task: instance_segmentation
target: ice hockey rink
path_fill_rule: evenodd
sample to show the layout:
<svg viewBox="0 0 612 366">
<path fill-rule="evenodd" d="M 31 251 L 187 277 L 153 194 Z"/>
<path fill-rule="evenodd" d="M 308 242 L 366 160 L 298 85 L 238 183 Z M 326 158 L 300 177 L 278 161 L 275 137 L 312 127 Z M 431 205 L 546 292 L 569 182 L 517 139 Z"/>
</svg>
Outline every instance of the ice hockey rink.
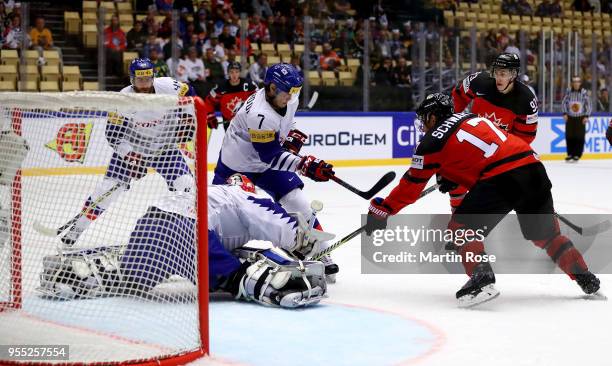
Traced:
<svg viewBox="0 0 612 366">
<path fill-rule="evenodd" d="M 499 298 L 470 310 L 458 309 L 454 294 L 468 278 L 463 275 L 362 275 L 360 242 L 357 238 L 334 251 L 333 257 L 341 269 L 336 283 L 329 286 L 329 298 L 318 306 L 300 310 L 275 309 L 214 296 L 210 304 L 210 341 L 211 357 L 197 361 L 192 365 L 413 365 L 608 365 L 611 357 L 609 333 L 612 328 L 612 302 L 586 299 L 579 287 L 564 275 L 497 275 L 497 286 L 501 293 Z M 86 316 L 78 319 L 70 316 L 68 326 L 57 326 L 68 314 L 61 303 L 37 307 L 35 303 L 45 300 L 30 297 L 23 308 L 52 313 L 53 322 L 44 321 L 50 314 L 30 313 L 17 319 L 4 316 L 0 328 L 0 339 L 10 339 L 12 343 L 27 343 L 27 332 L 36 332 L 48 343 L 86 342 L 119 354 L 148 356 L 183 341 L 170 316 L 165 316 L 161 307 L 143 302 L 134 303 L 120 299 L 100 299 L 87 301 L 104 301 L 127 312 L 131 311 L 145 319 L 155 319 L 167 332 L 152 332 L 139 342 L 130 341 L 132 324 L 96 323 Z M 561 213 L 612 213 L 612 197 L 609 183 L 612 172 L 612 160 L 584 160 L 575 165 L 553 160 L 544 162 L 551 179 L 557 211 Z M 333 182 L 319 183 L 305 180 L 307 196 L 325 202 L 319 217 L 326 230 L 335 233 L 339 239 L 360 226 L 360 214 L 367 212 L 368 202 Z M 372 166 L 359 168 L 337 167 L 336 174 L 359 188 L 367 189 L 387 171 L 396 171 L 398 178 L 380 194 L 385 196 L 405 171 L 405 166 Z M 434 192 L 401 213 L 448 213 L 448 196 Z M 134 186 L 124 199 L 155 183 L 161 183 L 157 175 L 150 175 Z M 91 180 L 73 200 L 65 204 L 77 207 L 96 182 Z M 601 275 L 603 293 L 612 294 L 612 275 Z M 57 177 L 25 177 L 24 190 L 41 184 L 29 184 L 27 180 L 53 180 Z M 181 310 L 187 321 L 196 317 L 191 306 Z M 127 221 L 115 223 L 119 228 L 128 229 L 135 223 Z M 79 322 L 99 331 L 83 330 Z M 31 225 L 31 218 L 25 217 L 23 225 Z M 126 336 L 105 336 L 110 331 Z M 108 225 L 102 218 L 94 225 Z M 74 301 L 68 306 L 79 307 L 81 302 Z M 109 209 L 108 218 L 116 214 Z"/>
<path fill-rule="evenodd" d="M 612 327 L 612 302 L 586 299 L 579 287 L 564 275 L 497 275 L 497 287 L 502 293 L 497 299 L 470 310 L 457 308 L 454 294 L 467 280 L 466 275 L 363 275 L 360 266 L 360 242 L 357 238 L 334 251 L 333 257 L 340 267 L 337 283 L 329 286 L 329 299 L 317 307 L 300 311 L 265 309 L 256 305 L 212 301 L 210 309 L 211 319 L 211 352 L 214 360 L 200 361 L 194 364 L 297 365 L 333 364 L 340 365 L 608 365 L 611 355 L 609 334 Z M 612 160 L 584 160 L 575 165 L 559 161 L 545 161 L 552 182 L 556 209 L 561 213 L 612 213 L 612 199 L 609 182 L 612 175 Z M 326 204 L 319 216 L 324 227 L 342 237 L 360 226 L 360 213 L 367 212 L 368 202 L 332 182 L 317 183 L 307 180 L 305 188 L 309 198 L 322 200 Z M 336 168 L 337 175 L 365 190 L 387 171 L 393 170 L 400 176 L 406 171 L 404 166 Z M 401 213 L 448 213 L 448 196 L 434 192 Z M 603 293 L 612 293 L 612 275 L 601 275 Z M 390 186 L 381 193 L 385 196 L 390 190 Z"/>
</svg>

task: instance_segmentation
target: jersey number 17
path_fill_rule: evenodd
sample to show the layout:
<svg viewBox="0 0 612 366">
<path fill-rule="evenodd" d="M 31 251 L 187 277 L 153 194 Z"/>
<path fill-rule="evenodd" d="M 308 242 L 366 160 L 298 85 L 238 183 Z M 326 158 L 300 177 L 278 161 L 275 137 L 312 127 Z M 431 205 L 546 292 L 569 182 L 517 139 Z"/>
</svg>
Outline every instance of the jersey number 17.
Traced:
<svg viewBox="0 0 612 366">
<path fill-rule="evenodd" d="M 494 142 L 488 143 L 484 141 L 479 137 L 469 132 L 462 129 L 459 129 L 456 135 L 459 142 L 467 142 L 471 144 L 477 148 L 483 151 L 485 158 L 491 157 L 496 152 L 499 147 L 499 144 Z M 470 126 L 475 127 L 479 126 L 480 122 L 484 122 L 497 136 L 502 142 L 506 141 L 507 137 L 504 133 L 497 128 L 492 122 L 487 119 L 479 118 L 475 118 L 465 122 Z"/>
</svg>

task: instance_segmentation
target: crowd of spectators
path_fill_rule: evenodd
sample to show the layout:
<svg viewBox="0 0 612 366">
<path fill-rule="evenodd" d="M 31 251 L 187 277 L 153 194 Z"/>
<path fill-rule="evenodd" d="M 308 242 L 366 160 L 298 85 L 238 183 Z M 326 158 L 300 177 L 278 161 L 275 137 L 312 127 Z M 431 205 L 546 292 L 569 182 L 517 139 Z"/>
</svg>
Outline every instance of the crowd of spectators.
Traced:
<svg viewBox="0 0 612 366">
<path fill-rule="evenodd" d="M 261 84 L 268 66 L 268 57 L 277 56 L 273 51 L 259 52 L 260 45 L 266 43 L 294 45 L 304 43 L 304 16 L 309 15 L 313 20 L 310 37 L 310 55 L 307 60 L 305 54 L 283 55 L 283 61 L 292 63 L 301 71 L 306 67 L 310 70 L 340 72 L 347 58 L 363 59 L 364 48 L 364 22 L 348 0 L 262 0 L 240 1 L 219 0 L 201 1 L 177 1 L 158 0 L 137 2 L 137 11 L 148 11 L 144 19 L 136 21 L 131 29 L 125 33 L 118 24 L 118 20 L 114 16 L 104 33 L 107 56 L 108 71 L 118 75 L 122 74 L 121 54 L 125 51 L 136 51 L 140 56 L 155 59 L 156 69 L 160 75 L 173 73 L 171 41 L 172 27 L 171 10 L 179 10 L 178 32 L 179 60 L 177 64 L 175 77 L 193 84 L 198 93 L 203 93 L 227 77 L 227 65 L 229 61 L 235 60 L 241 49 L 240 27 L 241 23 L 240 14 L 247 13 L 247 19 L 245 47 L 250 64 L 242 63 L 246 78 Z M 377 20 L 372 23 L 372 39 L 369 50 L 374 68 L 372 75 L 372 84 L 410 86 L 411 78 L 409 47 L 411 42 L 410 28 L 400 27 L 392 28 L 381 5 L 377 4 L 373 10 Z M 392 68 L 401 71 L 389 73 L 375 71 L 379 68 L 388 68 L 390 61 Z M 166 16 L 159 22 L 160 16 Z"/>
</svg>

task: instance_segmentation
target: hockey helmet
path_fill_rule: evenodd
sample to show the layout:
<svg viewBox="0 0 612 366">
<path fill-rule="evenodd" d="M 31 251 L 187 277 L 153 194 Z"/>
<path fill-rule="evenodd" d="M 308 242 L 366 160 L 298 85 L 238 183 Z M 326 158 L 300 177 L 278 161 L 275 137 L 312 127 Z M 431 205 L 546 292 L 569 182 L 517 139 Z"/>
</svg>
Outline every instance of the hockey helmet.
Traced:
<svg viewBox="0 0 612 366">
<path fill-rule="evenodd" d="M 494 74 L 495 69 L 503 69 L 516 70 L 517 75 L 521 66 L 520 59 L 518 55 L 513 53 L 503 53 L 498 55 L 492 63 L 492 69 Z"/>
<path fill-rule="evenodd" d="M 444 120 L 449 116 L 454 113 L 454 109 L 452 99 L 448 96 L 442 93 L 434 93 L 428 95 L 421 103 L 416 110 L 417 117 L 421 124 L 425 123 L 430 115 L 432 114 L 440 121 Z"/>
<path fill-rule="evenodd" d="M 237 69 L 237 70 L 241 71 L 241 64 L 239 62 L 235 61 L 230 61 L 228 64 L 227 69 L 228 71 L 233 69 Z"/>
<path fill-rule="evenodd" d="M 254 183 L 245 175 L 238 173 L 236 173 L 227 178 L 226 183 L 229 185 L 238 186 L 243 190 L 247 192 L 254 193 L 256 191 Z"/>
<path fill-rule="evenodd" d="M 149 77 L 154 78 L 154 66 L 150 59 L 146 58 L 135 58 L 130 64 L 129 69 L 129 73 L 130 79 L 132 84 L 134 84 L 134 77 Z"/>
<path fill-rule="evenodd" d="M 303 79 L 295 67 L 287 63 L 277 63 L 268 68 L 265 76 L 264 83 L 267 86 L 274 82 L 278 90 L 291 94 L 298 94 L 303 84 Z"/>
</svg>

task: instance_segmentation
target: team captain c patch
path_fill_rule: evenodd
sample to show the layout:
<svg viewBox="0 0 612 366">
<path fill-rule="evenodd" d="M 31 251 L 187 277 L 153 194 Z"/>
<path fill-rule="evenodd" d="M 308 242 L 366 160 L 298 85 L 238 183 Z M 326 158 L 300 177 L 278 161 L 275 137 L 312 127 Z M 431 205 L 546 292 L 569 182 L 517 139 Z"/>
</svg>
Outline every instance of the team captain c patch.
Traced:
<svg viewBox="0 0 612 366">
<path fill-rule="evenodd" d="M 258 143 L 265 143 L 273 141 L 275 137 L 275 133 L 274 130 L 255 130 L 249 129 L 250 139 L 251 137 L 251 142 Z"/>
</svg>

